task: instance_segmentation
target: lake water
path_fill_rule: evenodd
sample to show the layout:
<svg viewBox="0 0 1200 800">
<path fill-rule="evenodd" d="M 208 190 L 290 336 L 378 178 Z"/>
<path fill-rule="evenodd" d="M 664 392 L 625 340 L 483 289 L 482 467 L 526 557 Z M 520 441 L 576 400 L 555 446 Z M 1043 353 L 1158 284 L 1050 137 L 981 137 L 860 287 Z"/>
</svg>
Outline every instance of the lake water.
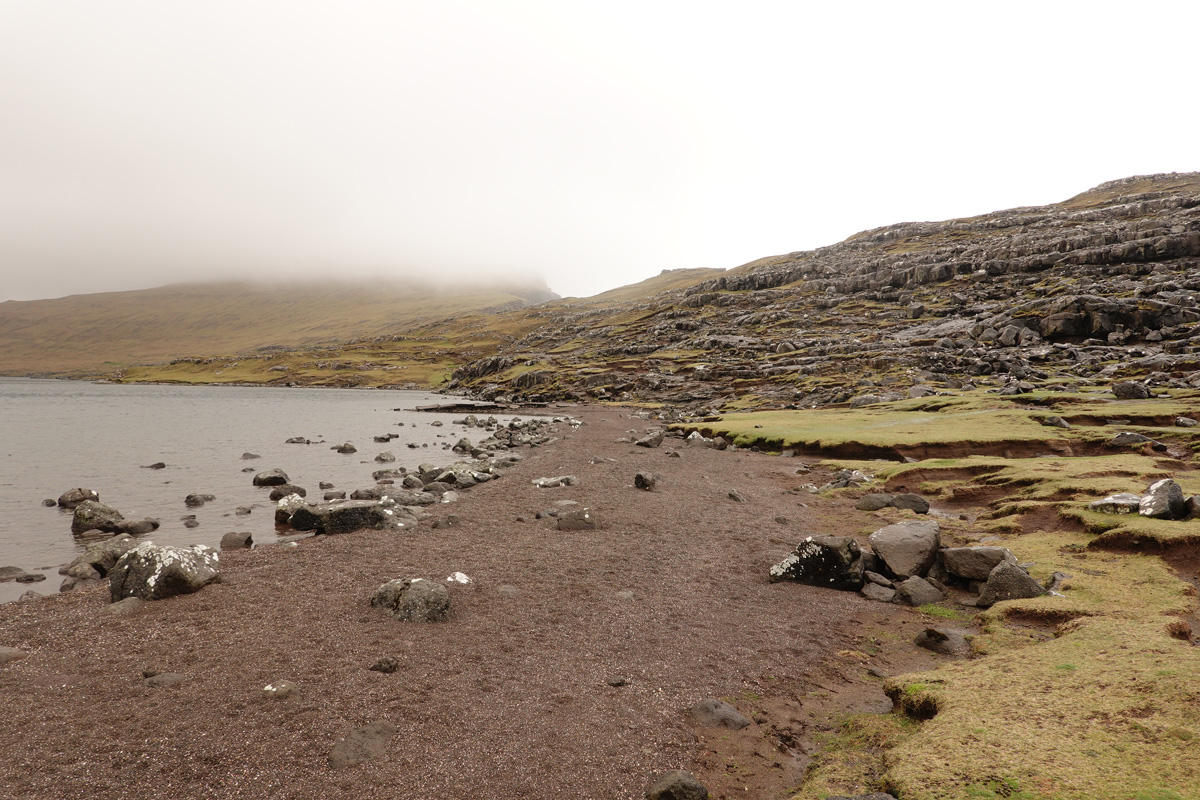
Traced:
<svg viewBox="0 0 1200 800">
<path fill-rule="evenodd" d="M 448 402 L 446 396 L 410 391 L 91 384 L 86 382 L 0 378 L 0 566 L 12 565 L 47 575 L 47 580 L 32 584 L 0 583 L 0 602 L 12 601 L 29 588 L 44 594 L 56 592 L 61 579 L 56 570 L 83 550 L 86 544 L 70 533 L 71 511 L 41 505 L 74 487 L 91 488 L 128 519 L 158 518 L 162 527 L 140 538 L 165 545 L 217 544 L 230 531 L 251 531 L 256 545 L 279 541 L 267 489 L 252 486 L 253 473 L 279 467 L 314 500 L 321 500 L 321 480 L 348 492 L 373 485 L 372 472 L 383 467 L 450 463 L 458 459 L 447 448 L 464 435 L 476 441 L 487 437 L 483 432 L 450 424 L 464 415 L 410 411 L 416 406 Z M 218 499 L 198 508 L 185 507 L 184 498 L 191 493 L 213 494 Z M 346 441 L 355 445 L 359 452 L 347 456 L 330 449 Z M 375 463 L 374 457 L 385 450 L 397 456 L 394 464 Z M 387 444 L 375 443 L 373 437 L 390 433 L 401 435 Z M 181 518 L 194 514 L 200 526 L 186 529 Z M 285 444 L 290 437 L 305 437 L 313 444 Z M 241 505 L 253 508 L 249 516 L 234 515 Z M 243 452 L 259 453 L 260 459 L 242 460 Z M 143 468 L 164 461 L 164 469 Z"/>
</svg>

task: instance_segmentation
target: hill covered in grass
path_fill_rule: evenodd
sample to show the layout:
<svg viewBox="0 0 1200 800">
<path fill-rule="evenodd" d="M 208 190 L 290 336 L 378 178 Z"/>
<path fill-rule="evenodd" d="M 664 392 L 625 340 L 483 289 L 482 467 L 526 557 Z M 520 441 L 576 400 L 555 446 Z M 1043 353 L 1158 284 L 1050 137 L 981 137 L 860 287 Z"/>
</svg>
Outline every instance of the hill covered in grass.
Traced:
<svg viewBox="0 0 1200 800">
<path fill-rule="evenodd" d="M 364 337 L 389 336 L 416 327 L 471 314 L 494 315 L 557 297 L 544 286 L 472 286 L 458 290 L 394 283 L 289 282 L 276 284 L 240 283 L 183 284 L 144 290 L 69 296 L 56 299 L 0 302 L 0 375 L 53 375 L 108 372 L 130 365 L 223 354 L 266 353 L 330 345 Z"/>
</svg>

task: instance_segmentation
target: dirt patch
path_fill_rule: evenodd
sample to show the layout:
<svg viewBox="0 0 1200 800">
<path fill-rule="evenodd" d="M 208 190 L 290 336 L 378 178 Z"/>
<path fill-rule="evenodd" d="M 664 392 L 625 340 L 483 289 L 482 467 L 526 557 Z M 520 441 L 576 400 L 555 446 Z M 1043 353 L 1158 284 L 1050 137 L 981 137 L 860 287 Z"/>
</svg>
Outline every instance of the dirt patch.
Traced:
<svg viewBox="0 0 1200 800">
<path fill-rule="evenodd" d="M 0 642 L 31 653 L 0 671 L 7 720 L 0 732 L 0 796 L 50 798 L 325 798 L 637 798 L 661 770 L 689 768 L 716 787 L 714 797 L 781 796 L 794 786 L 798 759 L 839 709 L 878 702 L 881 693 L 869 669 L 890 673 L 936 659 L 911 645 L 920 614 L 846 593 L 766 580 L 767 570 L 807 534 L 859 530 L 865 520 L 847 501 L 792 494 L 778 483 L 797 463 L 756 453 L 687 448 L 675 439 L 652 451 L 615 440 L 655 426 L 618 409 L 580 409 L 587 424 L 550 447 L 524 450 L 525 460 L 500 480 L 474 487 L 456 504 L 432 510 L 461 517 L 459 525 L 401 533 L 361 532 L 221 555 L 227 581 L 191 595 L 150 603 L 132 617 L 111 616 L 103 588 L 0 606 Z M 459 570 L 474 583 L 452 587 L 452 620 L 437 624 L 403 624 L 369 607 L 370 592 L 392 577 L 442 578 Z M 758 737 L 727 747 L 691 729 L 685 710 L 706 697 L 741 698 L 754 716 Z M 335 771 L 328 757 L 338 740 L 380 721 L 397 730 L 379 756 L 359 765 Z M 606 523 L 601 531 L 561 532 L 534 513 L 569 499 L 593 508 Z M 188 680 L 163 689 L 145 686 L 142 671 L 180 673 Z M 534 477 L 578 474 L 579 486 L 534 489 Z M 264 697 L 263 686 L 286 679 L 299 687 L 293 698 Z M 656 492 L 637 491 L 631 481 L 639 470 L 660 475 Z M 367 668 L 389 655 L 400 665 L 392 675 Z"/>
</svg>

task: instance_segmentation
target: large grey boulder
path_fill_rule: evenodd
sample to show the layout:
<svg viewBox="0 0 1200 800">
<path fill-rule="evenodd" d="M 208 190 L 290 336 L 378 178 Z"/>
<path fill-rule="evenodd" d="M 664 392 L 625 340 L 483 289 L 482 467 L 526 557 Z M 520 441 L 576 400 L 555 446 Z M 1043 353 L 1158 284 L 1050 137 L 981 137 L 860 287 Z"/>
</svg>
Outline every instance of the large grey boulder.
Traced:
<svg viewBox="0 0 1200 800">
<path fill-rule="evenodd" d="M 416 519 L 411 511 L 389 500 L 349 500 L 309 505 L 302 505 L 291 514 L 289 521 L 293 528 L 303 531 L 315 531 L 328 534 L 346 533 L 364 529 L 383 530 L 397 530 L 415 527 Z"/>
<path fill-rule="evenodd" d="M 946 548 L 941 551 L 944 567 L 951 576 L 968 580 L 986 580 L 994 567 L 1002 561 L 1018 562 L 1015 556 L 1008 548 L 993 546 L 975 546 L 969 547 Z"/>
<path fill-rule="evenodd" d="M 997 602 L 1007 600 L 1033 598 L 1045 595 L 1047 590 L 1016 564 L 1003 560 L 991 572 L 975 604 L 981 608 L 987 608 Z"/>
<path fill-rule="evenodd" d="M 647 800 L 706 800 L 709 796 L 707 788 L 702 784 L 690 773 L 680 770 L 671 770 L 658 778 L 647 790 L 645 796 Z"/>
<path fill-rule="evenodd" d="M 914 607 L 939 602 L 945 598 L 945 594 L 939 589 L 921 577 L 914 575 L 896 585 L 896 600 Z"/>
<path fill-rule="evenodd" d="M 880 493 L 871 493 L 859 498 L 855 505 L 856 510 L 871 511 L 879 510 L 891 506 L 894 496 L 890 494 Z"/>
<path fill-rule="evenodd" d="M 890 525 L 873 532 L 869 538 L 872 549 L 895 575 L 903 577 L 925 574 L 934 561 L 940 544 L 940 528 L 937 522 L 932 520 L 909 520 Z"/>
<path fill-rule="evenodd" d="M 1145 496 L 1140 499 L 1138 513 L 1142 516 L 1163 519 L 1183 519 L 1187 514 L 1186 499 L 1181 487 L 1173 480 L 1168 478 L 1157 481 L 1150 485 Z"/>
<path fill-rule="evenodd" d="M 74 509 L 71 527 L 73 533 L 80 534 L 90 530 L 97 530 L 113 533 L 120 532 L 120 524 L 124 519 L 123 515 L 115 508 L 92 500 L 82 500 Z"/>
<path fill-rule="evenodd" d="M 929 511 L 930 505 L 927 500 L 914 493 L 901 493 L 894 496 L 891 502 L 892 507 L 903 509 L 908 509 L 920 514 L 925 514 Z"/>
<path fill-rule="evenodd" d="M 276 468 L 256 474 L 253 480 L 253 486 L 275 486 L 287 484 L 290 482 L 286 473 L 281 469 Z"/>
<path fill-rule="evenodd" d="M 1122 492 L 1089 503 L 1088 509 L 1096 512 L 1116 514 L 1137 514 L 1140 508 L 1141 496 L 1132 493 Z"/>
<path fill-rule="evenodd" d="M 395 579 L 378 587 L 371 599 L 371 605 L 386 610 L 401 621 L 422 622 L 445 621 L 449 617 L 450 598 L 446 585 L 421 578 L 412 579 Z"/>
<path fill-rule="evenodd" d="M 811 536 L 800 542 L 792 553 L 779 563 L 770 568 L 769 577 L 772 582 L 788 580 L 810 585 L 852 591 L 856 591 L 863 587 L 865 564 L 860 546 L 855 539 L 849 537 Z"/>
<path fill-rule="evenodd" d="M 738 730 L 745 728 L 752 724 L 751 720 L 743 715 L 732 705 L 716 698 L 710 698 L 701 701 L 691 708 L 690 712 L 697 725 L 704 727 L 723 727 Z"/>
<path fill-rule="evenodd" d="M 155 545 L 151 542 L 144 542 L 123 555 L 116 563 L 109 575 L 111 601 L 116 602 L 128 597 L 137 597 L 144 600 L 157 600 L 181 594 L 192 593 L 220 578 L 219 554 L 211 548 L 201 545 L 185 548 Z"/>
<path fill-rule="evenodd" d="M 90 545 L 85 552 L 63 567 L 59 569 L 59 574 L 86 579 L 95 579 L 105 577 L 113 568 L 119 559 L 139 544 L 133 537 L 127 534 L 120 534 L 103 542 Z"/>
<path fill-rule="evenodd" d="M 1145 399 L 1150 397 L 1150 392 L 1147 386 L 1141 383 L 1129 381 L 1113 383 L 1112 391 L 1115 396 L 1120 399 Z"/>
<path fill-rule="evenodd" d="M 57 501 L 57 505 L 62 508 L 73 509 L 86 500 L 99 501 L 99 494 L 94 490 L 82 488 L 73 488 L 62 494 Z"/>
</svg>

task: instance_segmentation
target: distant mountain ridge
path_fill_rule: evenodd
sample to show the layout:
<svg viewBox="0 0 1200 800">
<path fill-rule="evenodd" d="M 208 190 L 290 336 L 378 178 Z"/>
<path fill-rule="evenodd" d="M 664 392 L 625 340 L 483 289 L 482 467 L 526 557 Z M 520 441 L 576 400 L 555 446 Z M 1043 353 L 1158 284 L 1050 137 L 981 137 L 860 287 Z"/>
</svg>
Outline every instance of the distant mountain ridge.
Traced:
<svg viewBox="0 0 1200 800">
<path fill-rule="evenodd" d="M 502 313 L 557 298 L 544 284 L 488 284 L 477 282 L 458 290 L 386 282 L 354 283 L 289 281 L 276 284 L 240 283 L 180 284 L 144 290 L 68 296 L 56 299 L 0 302 L 0 375 L 48 375 L 103 371 L 117 365 L 161 362 L 197 354 L 234 353 L 318 345 L 393 333 L 467 313 Z"/>
</svg>

